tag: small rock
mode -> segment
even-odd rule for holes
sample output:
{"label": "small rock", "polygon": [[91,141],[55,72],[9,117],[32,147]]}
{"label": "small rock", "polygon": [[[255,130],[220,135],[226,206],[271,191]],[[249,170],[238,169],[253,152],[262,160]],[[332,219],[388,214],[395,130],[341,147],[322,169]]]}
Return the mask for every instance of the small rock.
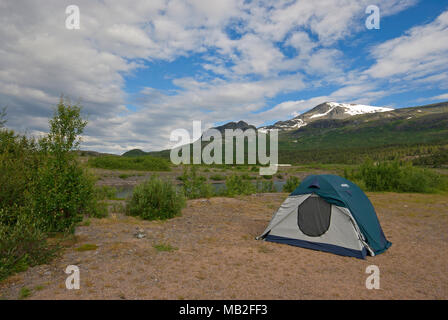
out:
{"label": "small rock", "polygon": [[136,228],[136,233],[135,231],[134,235],[137,239],[141,239],[146,237],[146,233],[145,233],[144,229],[140,228]]}

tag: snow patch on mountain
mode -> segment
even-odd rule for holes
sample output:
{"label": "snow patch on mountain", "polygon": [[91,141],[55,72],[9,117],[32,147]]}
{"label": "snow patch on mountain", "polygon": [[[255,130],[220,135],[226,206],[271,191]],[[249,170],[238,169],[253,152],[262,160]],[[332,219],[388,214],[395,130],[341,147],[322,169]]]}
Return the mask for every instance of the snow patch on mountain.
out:
{"label": "snow patch on mountain", "polygon": [[259,128],[260,132],[267,132],[272,129],[285,130],[291,130],[300,128],[314,121],[322,119],[345,119],[352,116],[369,113],[384,112],[393,110],[392,108],[380,107],[366,105],[331,102],[325,102],[302,114],[292,119],[284,121],[279,121],[272,125]]}
{"label": "snow patch on mountain", "polygon": [[335,106],[332,108],[338,107],[338,106],[346,109],[346,113],[351,115],[355,115],[368,113],[385,112],[393,110],[392,108],[380,107],[366,105],[354,104],[334,103],[329,102],[331,103],[328,104]]}

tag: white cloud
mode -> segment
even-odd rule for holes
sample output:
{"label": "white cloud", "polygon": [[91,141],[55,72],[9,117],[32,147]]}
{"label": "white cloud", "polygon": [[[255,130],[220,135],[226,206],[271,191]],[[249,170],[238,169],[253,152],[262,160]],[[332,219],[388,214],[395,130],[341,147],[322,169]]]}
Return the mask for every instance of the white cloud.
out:
{"label": "white cloud", "polygon": [[[360,72],[346,75],[343,52],[333,45],[339,40],[349,37],[364,25],[358,18],[365,16],[364,9],[372,1],[362,0],[280,1],[276,2],[232,0],[222,1],[181,0],[175,1],[162,0],[104,1],[77,0],[81,15],[81,30],[65,30],[65,7],[73,3],[67,0],[30,1],[1,1],[0,6],[0,102],[9,106],[9,124],[16,129],[37,132],[46,130],[46,119],[62,93],[75,100],[80,99],[90,120],[84,141],[84,146],[102,151],[121,152],[135,145],[147,150],[167,146],[170,129],[181,127],[189,127],[192,119],[202,119],[207,127],[219,121],[246,119],[258,124],[268,120],[281,119],[311,107],[332,97],[331,95],[296,101],[287,101],[264,112],[267,102],[279,94],[302,90],[308,86],[319,87],[322,81],[336,81],[346,87],[334,93],[334,97],[351,100],[357,95],[364,94],[360,99],[373,99],[374,94],[382,94],[373,86],[366,87],[369,76],[380,77],[390,72],[386,60],[388,53],[394,59],[405,56],[405,65],[415,67],[415,76],[424,77],[426,68],[437,69],[443,61],[444,44],[431,44],[435,37],[426,38],[427,32],[446,33],[446,17],[439,18],[438,22],[410,32],[408,38],[381,46],[373,52],[378,64],[363,76]],[[168,92],[151,88],[143,89],[137,96],[126,92],[126,77],[142,67],[145,62],[173,61],[181,56],[188,56],[201,52],[204,58],[199,63],[210,72],[205,78],[195,75],[172,80],[179,90]],[[420,41],[425,40],[428,48],[418,53],[425,65],[419,68],[414,59],[395,47],[405,45],[414,51],[413,40]],[[404,10],[416,1],[379,1],[384,16]],[[137,112],[129,112],[124,106],[132,101],[139,105]],[[297,51],[292,55],[286,55],[279,44]],[[320,80],[307,81],[310,75],[318,75]],[[235,34],[230,36],[227,28],[232,28]],[[151,76],[152,69],[148,67],[145,71]],[[426,59],[428,55],[442,59]]]}
{"label": "white cloud", "polygon": [[432,97],[431,100],[448,100],[448,93],[444,93],[446,94],[442,94],[437,96]]}
{"label": "white cloud", "polygon": [[366,73],[375,78],[384,78],[398,76],[404,76],[410,79],[417,79],[431,75],[444,73],[448,71],[448,11],[444,11],[434,22],[425,25],[412,28],[405,35],[388,41],[374,48],[372,55],[377,61]]}

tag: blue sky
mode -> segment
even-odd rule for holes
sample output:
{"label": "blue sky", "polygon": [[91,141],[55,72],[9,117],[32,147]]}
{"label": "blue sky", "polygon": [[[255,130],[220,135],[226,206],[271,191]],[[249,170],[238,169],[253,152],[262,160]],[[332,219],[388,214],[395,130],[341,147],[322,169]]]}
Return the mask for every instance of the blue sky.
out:
{"label": "blue sky", "polygon": [[[82,147],[86,149],[118,153],[134,148],[157,150],[171,146],[170,132],[181,127],[191,131],[192,120],[202,120],[203,129],[230,121],[244,120],[257,126],[291,118],[325,101],[356,103],[399,108],[448,100],[448,1],[391,0],[385,1],[358,0],[284,1],[251,1],[237,0],[215,1],[188,0],[120,1],[79,1],[81,28],[69,31],[65,27],[65,8],[71,2],[51,0],[38,4],[30,0],[19,5],[14,2],[0,4],[0,43],[0,101],[8,107],[8,125],[16,130],[38,134],[47,131],[47,120],[61,93],[81,103],[89,122]],[[367,5],[377,5],[380,10],[380,30],[366,29]]]}

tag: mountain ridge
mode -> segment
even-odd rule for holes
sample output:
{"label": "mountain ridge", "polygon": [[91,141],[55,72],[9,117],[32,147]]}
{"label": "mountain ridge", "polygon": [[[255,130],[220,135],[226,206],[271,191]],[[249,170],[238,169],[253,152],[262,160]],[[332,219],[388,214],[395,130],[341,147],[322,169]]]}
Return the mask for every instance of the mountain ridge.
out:
{"label": "mountain ridge", "polygon": [[379,112],[386,112],[395,110],[391,108],[371,106],[367,105],[330,102],[324,102],[305,112],[289,120],[282,121],[278,121],[272,125],[257,128],[262,132],[267,132],[273,129],[277,129],[281,131],[286,130],[294,130],[305,126],[312,122],[324,119],[345,119],[355,115],[364,114],[369,114]]}

